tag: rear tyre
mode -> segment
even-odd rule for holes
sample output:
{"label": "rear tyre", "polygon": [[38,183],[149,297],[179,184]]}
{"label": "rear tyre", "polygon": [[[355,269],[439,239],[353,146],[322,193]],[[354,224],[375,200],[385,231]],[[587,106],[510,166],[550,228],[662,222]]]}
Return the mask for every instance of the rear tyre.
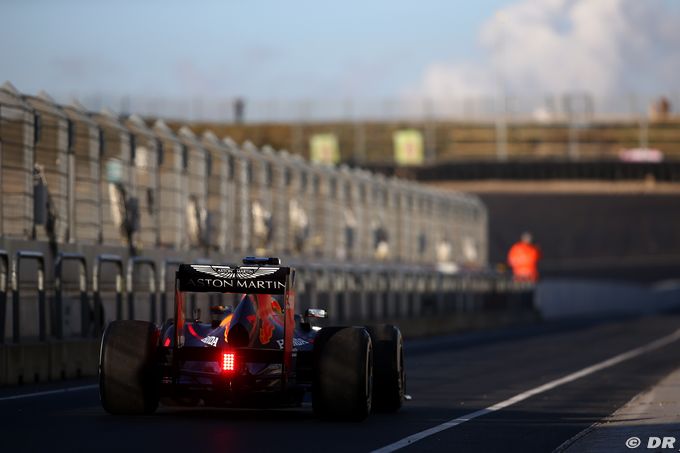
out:
{"label": "rear tyre", "polygon": [[369,333],[372,341],[374,352],[374,379],[373,406],[375,410],[386,412],[397,412],[401,407],[404,399],[405,383],[403,340],[400,330],[392,325],[377,325],[375,326],[367,326],[366,329]]}
{"label": "rear tyre", "polygon": [[153,324],[145,321],[122,320],[110,323],[103,334],[100,352],[99,371],[99,380],[100,398],[102,405],[106,411],[112,414],[151,414],[157,409],[159,399],[158,390],[159,383],[156,363],[159,338],[159,332]]}
{"label": "rear tyre", "polygon": [[373,353],[371,339],[367,331],[363,327],[323,328],[316,337],[314,350],[315,360],[314,378],[312,392],[313,411],[319,418],[358,421],[365,419],[371,411],[373,383]]}

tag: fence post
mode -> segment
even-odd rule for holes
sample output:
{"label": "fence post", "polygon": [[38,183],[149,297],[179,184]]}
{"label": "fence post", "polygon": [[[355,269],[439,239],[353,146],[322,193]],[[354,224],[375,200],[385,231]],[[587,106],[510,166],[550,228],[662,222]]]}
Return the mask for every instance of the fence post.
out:
{"label": "fence post", "polygon": [[324,269],[323,267],[317,267],[315,270],[315,278],[317,294],[317,303],[316,307],[326,309],[328,313],[329,320],[336,322],[337,313],[333,312],[330,302],[331,291],[330,287],[331,283],[328,268]]}
{"label": "fence post", "polygon": [[639,119],[638,144],[639,147],[644,149],[649,147],[649,123],[647,118],[645,115],[641,115]]}
{"label": "fence post", "polygon": [[381,309],[380,319],[382,320],[389,319],[391,315],[392,309],[392,305],[393,297],[390,279],[389,271],[382,265],[380,279],[382,292],[380,305]]}
{"label": "fence post", "polygon": [[377,317],[377,312],[376,305],[379,303],[375,300],[379,298],[377,276],[369,267],[364,275],[364,291],[365,295],[363,300],[364,304],[364,310],[365,319],[375,320]]}
{"label": "fence post", "polygon": [[308,294],[307,298],[308,308],[319,308],[319,303],[318,290],[319,286],[315,268],[311,267],[306,269],[306,276],[307,280],[306,287]]}
{"label": "fence post", "polygon": [[393,280],[391,286],[391,287],[395,289],[395,293],[393,296],[393,310],[392,315],[395,319],[399,319],[403,317],[404,312],[404,308],[406,304],[406,299],[407,297],[405,292],[406,284],[405,286],[404,272],[401,270],[395,269],[392,276]]}
{"label": "fence post", "polygon": [[334,289],[333,300],[335,304],[335,310],[339,316],[337,319],[341,322],[346,323],[351,316],[351,308],[347,301],[346,292],[347,294],[348,278],[348,273],[345,268],[338,268],[334,277],[333,280]]}
{"label": "fence post", "polygon": [[508,136],[507,131],[508,129],[506,112],[501,113],[497,113],[495,120],[495,128],[496,150],[496,160],[499,162],[504,162],[508,160],[508,149],[507,145],[508,141]]}
{"label": "fence post", "polygon": [[54,274],[55,282],[55,298],[54,311],[56,312],[53,317],[53,328],[56,336],[59,340],[63,338],[63,321],[62,317],[63,301],[62,275],[63,271],[63,263],[66,261],[74,261],[79,263],[79,279],[81,322],[81,336],[86,338],[88,333],[90,312],[87,291],[87,264],[84,255],[77,253],[70,253],[60,252],[55,262],[55,270]]}
{"label": "fence post", "polygon": [[414,306],[414,316],[422,316],[424,312],[424,305],[426,298],[427,282],[426,280],[427,274],[422,271],[418,271],[415,277],[416,281],[415,283],[416,289],[416,302]]}
{"label": "fence post", "polygon": [[296,266],[295,287],[295,305],[297,313],[304,313],[308,307],[306,301],[306,289],[305,272],[303,268]]}
{"label": "fence post", "polygon": [[135,300],[134,295],[134,272],[137,267],[141,265],[148,267],[151,274],[149,278],[148,285],[150,294],[149,298],[150,306],[150,319],[154,324],[156,321],[156,282],[157,278],[156,265],[152,258],[138,256],[129,258],[127,268],[127,286],[128,308],[128,315],[129,319],[134,319],[135,315],[134,304]]}
{"label": "fence post", "polygon": [[360,313],[360,309],[359,305],[360,301],[359,293],[357,290],[357,276],[353,269],[349,268],[346,271],[346,283],[343,303],[346,307],[345,313],[346,315],[346,320],[353,322],[359,319],[358,313]]}
{"label": "fence post", "polygon": [[123,262],[121,257],[117,255],[101,254],[96,257],[93,272],[93,293],[95,304],[95,333],[98,335],[103,329],[104,320],[102,302],[100,291],[101,268],[103,264],[108,263],[114,264],[117,270],[116,279],[116,319],[122,319],[122,304],[123,282]]}
{"label": "fence post", "polygon": [[7,251],[4,250],[0,250],[0,263],[2,263],[3,269],[1,274],[0,272],[0,344],[4,344],[5,340],[5,328],[7,304],[7,289],[9,278],[9,257]]}
{"label": "fence post", "polygon": [[41,252],[29,251],[17,251],[15,259],[12,266],[12,281],[13,303],[13,343],[20,343],[20,289],[19,285],[21,280],[20,271],[21,260],[34,260],[38,262],[38,307],[39,329],[39,341],[46,341],[46,322],[45,303],[44,274],[45,268],[44,257]]}
{"label": "fence post", "polygon": [[441,315],[445,313],[447,308],[445,293],[445,274],[441,273],[437,273],[433,276],[434,280],[434,288],[436,295],[436,300],[435,304],[436,308],[436,314]]}
{"label": "fence post", "polygon": [[178,266],[184,262],[183,260],[175,259],[165,259],[160,269],[159,274],[160,274],[159,281],[160,303],[161,304],[160,311],[161,322],[164,322],[167,318],[167,307],[166,309],[167,301],[166,287],[167,271],[168,267],[173,266]]}

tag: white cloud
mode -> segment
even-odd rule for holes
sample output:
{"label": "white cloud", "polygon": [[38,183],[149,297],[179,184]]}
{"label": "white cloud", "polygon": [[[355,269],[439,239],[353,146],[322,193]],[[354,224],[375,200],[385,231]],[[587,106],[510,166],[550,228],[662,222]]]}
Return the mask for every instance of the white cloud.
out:
{"label": "white cloud", "polygon": [[513,4],[500,10],[484,23],[479,33],[480,57],[475,63],[437,62],[426,68],[419,86],[408,93],[431,97],[457,97],[504,92],[515,94],[531,94],[585,92],[603,96],[633,92],[644,93],[676,93],[680,88],[680,11],[667,0],[519,0]]}

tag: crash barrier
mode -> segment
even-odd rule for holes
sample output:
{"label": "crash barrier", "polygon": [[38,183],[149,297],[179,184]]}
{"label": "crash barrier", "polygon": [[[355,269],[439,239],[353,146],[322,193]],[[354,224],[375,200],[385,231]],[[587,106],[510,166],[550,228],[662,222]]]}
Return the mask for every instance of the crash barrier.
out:
{"label": "crash barrier", "polygon": [[[512,281],[494,273],[445,274],[422,268],[403,268],[396,266],[341,266],[300,264],[290,263],[296,270],[297,312],[313,307],[326,309],[329,314],[328,323],[340,324],[421,318],[433,316],[460,316],[469,313],[515,312],[528,312],[533,310],[533,286]],[[13,343],[23,341],[19,306],[21,302],[21,263],[29,259],[37,262],[39,340],[64,339],[64,281],[77,281],[80,294],[80,331],[77,336],[87,338],[98,337],[109,319],[146,319],[160,324],[169,318],[168,273],[184,261],[178,258],[159,260],[149,257],[139,256],[128,258],[126,267],[123,257],[113,254],[100,254],[95,256],[92,268],[92,299],[88,293],[88,262],[84,254],[76,253],[60,253],[54,262],[54,298],[49,310],[51,325],[49,336],[46,328],[45,259],[42,253],[31,251],[17,251],[13,263],[6,252],[0,251],[0,262],[5,272],[0,274],[0,316],[6,317],[7,307],[2,305],[7,296],[7,269],[12,268],[13,332]],[[111,312],[107,313],[103,303],[103,276],[108,268],[112,271],[105,274],[115,278],[115,301]],[[77,273],[64,271],[66,262],[77,263]],[[203,258],[186,260],[192,262],[211,262]],[[140,298],[141,293],[148,295],[148,301]],[[127,311],[122,304],[127,299]],[[4,341],[4,330],[0,339]],[[160,312],[157,303],[160,299]],[[192,309],[197,308],[194,301]]]}
{"label": "crash barrier", "polygon": [[376,322],[434,316],[459,316],[467,313],[510,312],[533,311],[533,284],[516,282],[491,274],[450,275],[423,271],[403,271],[388,268],[327,270],[298,267],[298,306],[301,311],[314,306],[328,310],[330,323]]}
{"label": "crash barrier", "polygon": [[123,261],[121,257],[117,255],[105,254],[101,254],[96,257],[93,272],[93,292],[95,304],[94,306],[95,332],[97,335],[104,329],[104,312],[101,291],[101,269],[104,264],[113,264],[117,272],[115,278],[115,297],[116,315],[115,319],[123,319],[123,302],[124,280]]}
{"label": "crash barrier", "polygon": [[68,253],[60,252],[55,262],[54,283],[55,300],[54,305],[54,309],[52,313],[53,331],[58,339],[63,339],[63,323],[61,319],[63,311],[63,268],[65,262],[77,262],[79,271],[78,278],[80,297],[80,310],[81,322],[80,331],[82,337],[87,337],[90,326],[90,313],[87,286],[88,275],[86,257],[79,253]]}
{"label": "crash barrier", "polygon": [[70,244],[124,247],[132,251],[163,249],[174,255],[195,250],[229,256],[251,254],[283,256],[304,260],[363,263],[454,264],[482,269],[487,259],[487,212],[482,202],[474,195],[444,191],[356,168],[313,163],[286,152],[220,138],[208,131],[198,138],[186,127],[172,128],[160,120],[151,125],[135,115],[126,118],[111,112],[89,112],[80,105],[59,105],[46,95],[26,96],[8,84],[0,86],[0,170],[3,176],[0,233],[5,238],[49,241],[60,251]]}
{"label": "crash barrier", "polygon": [[[13,310],[13,341],[0,347],[0,385],[6,385],[76,377],[96,374],[99,338],[107,320],[130,318],[151,319],[160,324],[168,318],[173,301],[166,298],[171,291],[169,274],[182,262],[211,262],[206,259],[185,258],[139,257],[127,258],[114,254],[63,253],[55,258],[53,281],[45,278],[45,260],[40,252],[20,251],[15,254],[0,251],[0,263],[4,270],[0,275],[0,301],[1,315],[6,317],[7,307],[1,305],[7,296],[8,269],[12,269],[12,299],[15,307],[25,302],[24,293],[19,291],[22,279],[19,273],[23,261],[36,261],[38,272],[38,288],[42,305],[40,336],[36,338],[26,335],[29,318],[16,319],[17,310]],[[329,318],[321,321],[327,325],[398,323],[407,337],[439,334],[464,329],[484,328],[536,320],[537,315],[533,305],[533,287],[490,273],[460,274],[441,274],[431,269],[381,266],[346,266],[300,263],[289,263],[296,268],[296,310],[299,314],[312,307],[328,309]],[[65,297],[65,282],[79,282],[81,313],[81,331],[65,333],[67,310],[62,310]],[[55,290],[49,311],[51,330],[45,331],[45,288]],[[104,305],[102,300],[106,292],[115,292],[115,305]],[[159,291],[161,302],[160,312],[154,309]],[[88,294],[88,274],[92,270],[91,294]],[[134,281],[142,267],[146,273]],[[115,280],[115,286],[102,286]],[[0,341],[6,339],[3,330]]]}
{"label": "crash barrier", "polygon": [[21,339],[21,307],[20,301],[21,265],[22,261],[31,260],[38,262],[37,275],[38,309],[38,336],[40,341],[44,341],[47,337],[46,328],[45,286],[45,261],[44,256],[41,252],[27,251],[18,251],[12,264],[12,273],[11,278],[12,282],[13,304],[13,343],[19,343]]}

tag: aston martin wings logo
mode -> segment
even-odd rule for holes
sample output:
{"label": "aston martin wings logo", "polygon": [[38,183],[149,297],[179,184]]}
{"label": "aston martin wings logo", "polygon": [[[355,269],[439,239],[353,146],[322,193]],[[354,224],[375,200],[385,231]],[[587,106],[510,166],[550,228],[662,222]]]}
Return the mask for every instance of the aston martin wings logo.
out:
{"label": "aston martin wings logo", "polygon": [[263,267],[249,266],[237,267],[223,266],[201,265],[190,265],[194,270],[220,278],[229,279],[252,279],[276,273],[279,268],[277,267]]}

